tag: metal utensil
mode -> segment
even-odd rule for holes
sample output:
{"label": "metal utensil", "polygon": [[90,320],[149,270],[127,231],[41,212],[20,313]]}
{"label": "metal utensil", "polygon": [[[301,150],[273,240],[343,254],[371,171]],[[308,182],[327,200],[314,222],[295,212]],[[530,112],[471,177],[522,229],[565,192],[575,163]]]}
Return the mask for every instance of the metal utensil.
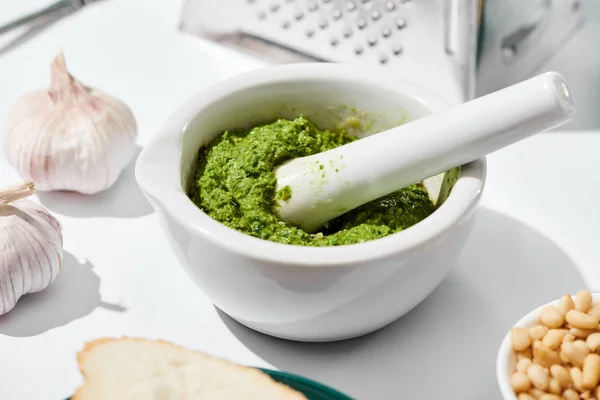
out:
{"label": "metal utensil", "polygon": [[275,63],[307,61],[327,61],[349,63],[370,69],[364,73],[386,73],[415,82],[437,93],[451,103],[458,104],[474,97],[475,58],[479,2],[474,0],[419,1],[412,0],[186,0],[181,15],[181,29],[186,32],[257,55]]}
{"label": "metal utensil", "polygon": [[22,17],[8,23],[0,27],[0,35],[1,35],[41,18],[46,18],[50,16],[70,13],[78,10],[85,6],[99,0],[61,0],[44,8]]}

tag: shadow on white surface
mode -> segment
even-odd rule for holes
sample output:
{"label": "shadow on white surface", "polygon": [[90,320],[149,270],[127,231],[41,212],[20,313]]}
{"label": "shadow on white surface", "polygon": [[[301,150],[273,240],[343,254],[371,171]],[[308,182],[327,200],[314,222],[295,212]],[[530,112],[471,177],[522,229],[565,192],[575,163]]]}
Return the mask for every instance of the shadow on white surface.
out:
{"label": "shadow on white surface", "polygon": [[143,147],[137,145],[136,150],[131,162],[125,169],[115,184],[104,192],[92,195],[86,195],[74,192],[37,192],[40,202],[52,212],[67,216],[78,217],[114,217],[127,218],[144,216],[152,213],[153,209],[144,196],[139,187],[135,178],[135,163]]}
{"label": "shadow on white surface", "polygon": [[503,337],[512,324],[531,309],[562,295],[586,287],[572,260],[554,243],[541,233],[522,223],[488,209],[481,209],[471,237],[457,265],[452,272],[428,298],[410,313],[388,327],[367,336],[347,341],[321,344],[293,342],[275,339],[253,331],[239,324],[219,310],[219,315],[233,334],[255,354],[277,368],[308,377],[332,386],[360,400],[400,398],[413,399],[501,399],[495,377],[495,360],[497,350]]}
{"label": "shadow on white surface", "polygon": [[82,264],[70,253],[63,252],[63,267],[56,280],[43,291],[23,296],[11,311],[0,317],[0,335],[5,335],[19,337],[35,336],[54,328],[65,325],[89,314],[97,307],[107,308],[119,312],[123,312],[127,310],[119,305],[109,304],[102,302],[99,290],[100,284],[100,278],[94,273],[92,264],[88,261]]}

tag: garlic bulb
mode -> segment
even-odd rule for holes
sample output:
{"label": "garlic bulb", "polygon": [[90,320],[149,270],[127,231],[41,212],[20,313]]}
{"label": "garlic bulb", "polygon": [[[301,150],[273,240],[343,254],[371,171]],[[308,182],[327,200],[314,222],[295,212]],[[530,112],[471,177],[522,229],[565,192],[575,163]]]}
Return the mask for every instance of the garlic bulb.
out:
{"label": "garlic bulb", "polygon": [[49,89],[36,91],[26,94],[15,103],[9,115],[8,125],[5,132],[3,147],[9,163],[25,178],[32,178],[38,190],[65,190],[93,194],[111,187],[131,160],[134,153],[137,130],[135,119],[129,108],[121,101],[104,93],[97,89],[85,86],[68,73],[62,52],[57,55],[51,66],[51,85]]}
{"label": "garlic bulb", "polygon": [[5,314],[13,308],[21,296],[43,290],[55,279],[62,266],[62,245],[63,241],[60,223],[42,206],[24,198],[33,194],[35,190],[32,180],[22,184],[0,191],[0,315]]}

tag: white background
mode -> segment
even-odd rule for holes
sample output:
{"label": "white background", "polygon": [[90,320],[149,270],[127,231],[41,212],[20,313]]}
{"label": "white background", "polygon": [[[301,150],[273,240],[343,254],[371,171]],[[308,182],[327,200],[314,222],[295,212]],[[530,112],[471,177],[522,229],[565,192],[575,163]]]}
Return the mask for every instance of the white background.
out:
{"label": "white background", "polygon": [[[281,341],[250,331],[218,312],[184,274],[167,245],[157,218],[137,187],[131,166],[111,190],[91,198],[72,194],[41,194],[35,197],[58,217],[64,225],[65,265],[57,280],[46,291],[23,298],[12,312],[0,318],[0,399],[60,400],[68,397],[81,382],[75,358],[85,341],[100,337],[128,335],[164,339],[249,365],[278,368],[314,378],[359,399],[419,398],[498,399],[494,365],[497,348],[508,327],[532,307],[584,287],[600,292],[600,213],[598,209],[600,131],[576,131],[541,134],[490,156],[488,181],[479,217],[472,236],[457,266],[437,290],[411,313],[385,329],[360,339],[330,344],[306,344]],[[264,65],[260,61],[177,32],[179,1],[158,1],[111,0],[95,5],[30,36],[17,46],[10,46],[15,34],[0,39],[0,122],[4,122],[11,103],[25,91],[48,85],[49,64],[60,47],[64,49],[68,67],[82,81],[120,97],[130,105],[139,123],[139,146],[143,146],[176,106],[204,87],[232,75]],[[23,2],[0,0],[0,23],[48,2],[39,0]],[[0,185],[18,181],[18,177],[0,157]]]}

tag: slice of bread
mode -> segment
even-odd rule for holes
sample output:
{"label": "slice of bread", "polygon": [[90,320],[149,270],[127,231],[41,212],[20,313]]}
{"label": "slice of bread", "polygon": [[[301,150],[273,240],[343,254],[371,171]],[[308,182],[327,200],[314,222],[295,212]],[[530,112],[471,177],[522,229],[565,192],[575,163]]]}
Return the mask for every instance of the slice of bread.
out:
{"label": "slice of bread", "polygon": [[274,381],[267,375],[256,369],[235,364],[200,352],[187,349],[167,342],[134,338],[123,338],[119,339],[100,339],[89,342],[77,357],[85,381],[71,400],[248,400],[307,400],[305,396],[289,387]]}

